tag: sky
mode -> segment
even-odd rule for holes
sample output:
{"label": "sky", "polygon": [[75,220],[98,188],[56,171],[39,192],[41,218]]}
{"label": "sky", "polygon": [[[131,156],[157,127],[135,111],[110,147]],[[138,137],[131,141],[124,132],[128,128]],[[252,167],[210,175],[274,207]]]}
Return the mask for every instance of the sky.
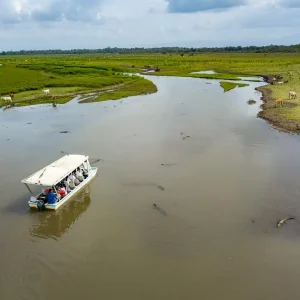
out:
{"label": "sky", "polygon": [[300,43],[300,0],[0,0],[0,51],[28,49],[71,49],[115,47],[153,47],[174,46],[197,47],[210,47],[282,44],[287,45]]}

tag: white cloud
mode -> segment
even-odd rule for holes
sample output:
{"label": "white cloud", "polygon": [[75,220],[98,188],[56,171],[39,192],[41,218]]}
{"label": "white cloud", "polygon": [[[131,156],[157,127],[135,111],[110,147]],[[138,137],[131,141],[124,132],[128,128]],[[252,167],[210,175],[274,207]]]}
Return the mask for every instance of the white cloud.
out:
{"label": "white cloud", "polygon": [[[292,44],[299,43],[300,29],[300,22],[298,17],[300,13],[300,0],[262,0],[226,1],[228,8],[221,10],[210,10],[202,6],[205,10],[198,11],[200,7],[196,7],[195,13],[190,9],[186,12],[173,14],[169,12],[170,8],[167,0],[0,0],[0,50],[22,49],[75,48],[100,48],[108,46],[120,46],[124,47],[141,46],[157,46],[174,45],[199,47],[204,46],[211,46],[263,44]],[[201,3],[196,0],[184,0],[187,5]],[[211,1],[222,6],[221,1]]]}

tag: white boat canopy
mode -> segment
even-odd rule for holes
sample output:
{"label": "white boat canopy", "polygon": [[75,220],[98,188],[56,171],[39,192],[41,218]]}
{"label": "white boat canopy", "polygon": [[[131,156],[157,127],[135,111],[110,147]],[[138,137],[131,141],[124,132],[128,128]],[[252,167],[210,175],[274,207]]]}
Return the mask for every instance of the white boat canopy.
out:
{"label": "white boat canopy", "polygon": [[25,184],[35,185],[39,185],[47,187],[50,187],[56,184],[62,180],[87,160],[88,160],[88,156],[80,155],[71,155],[71,154],[63,157],[40,170],[28,177],[20,181]]}

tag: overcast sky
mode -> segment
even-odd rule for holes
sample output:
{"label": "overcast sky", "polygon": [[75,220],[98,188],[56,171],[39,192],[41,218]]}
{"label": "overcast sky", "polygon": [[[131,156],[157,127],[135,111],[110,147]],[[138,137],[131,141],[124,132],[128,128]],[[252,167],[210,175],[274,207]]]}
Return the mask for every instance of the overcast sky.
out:
{"label": "overcast sky", "polygon": [[7,50],[34,49],[56,49],[117,47],[129,47],[182,46],[193,47],[241,45],[296,44],[300,43],[300,0],[0,0],[0,51]]}

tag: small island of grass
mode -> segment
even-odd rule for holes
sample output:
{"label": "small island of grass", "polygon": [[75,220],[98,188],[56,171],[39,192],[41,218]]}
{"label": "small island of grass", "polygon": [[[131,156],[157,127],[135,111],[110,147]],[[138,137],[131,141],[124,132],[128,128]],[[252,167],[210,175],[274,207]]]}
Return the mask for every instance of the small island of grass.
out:
{"label": "small island of grass", "polygon": [[224,90],[224,92],[230,91],[231,90],[238,86],[238,87],[242,87],[249,86],[249,84],[240,83],[232,82],[228,82],[222,81],[221,80],[220,85]]}
{"label": "small island of grass", "polygon": [[133,96],[150,94],[153,93],[157,92],[157,88],[153,82],[149,80],[142,78],[138,78],[138,79],[134,81],[114,89],[105,92],[100,94],[97,98],[93,98],[87,99],[80,101],[80,103],[84,103],[95,102],[110,100],[116,100]]}

